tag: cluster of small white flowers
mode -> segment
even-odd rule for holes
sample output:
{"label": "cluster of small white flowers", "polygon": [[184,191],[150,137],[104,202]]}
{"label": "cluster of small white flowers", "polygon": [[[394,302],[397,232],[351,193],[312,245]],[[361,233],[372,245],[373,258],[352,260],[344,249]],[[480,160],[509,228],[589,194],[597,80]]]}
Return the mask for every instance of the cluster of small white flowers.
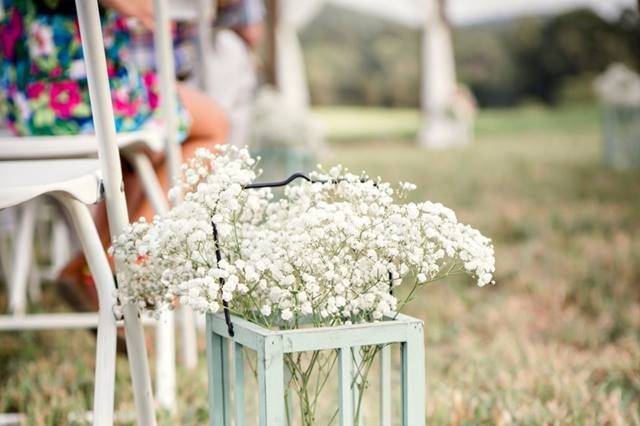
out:
{"label": "cluster of small white flowers", "polygon": [[[137,303],[143,309],[156,309],[177,299],[201,312],[218,312],[226,302],[232,312],[264,325],[294,327],[304,318],[320,326],[379,320],[401,308],[407,300],[397,300],[392,289],[404,283],[419,287],[452,273],[463,272],[475,277],[479,286],[493,282],[494,252],[490,240],[474,229],[457,221],[454,212],[437,203],[398,203],[393,199],[415,189],[415,185],[401,182],[397,194],[389,183],[349,173],[341,167],[312,173],[312,182],[303,181],[289,185],[280,199],[274,200],[270,189],[244,189],[256,176],[255,163],[246,150],[229,147],[217,155],[201,150],[185,168],[181,191],[186,194],[184,201],[164,217],[156,217],[151,225],[142,221],[134,224],[114,244],[115,259],[125,265],[119,294],[121,301]],[[221,260],[216,259],[216,247],[220,248]]]}
{"label": "cluster of small white flowers", "polygon": [[181,182],[169,193],[174,199],[177,192],[185,194],[184,201],[171,209],[167,215],[154,217],[153,223],[147,223],[143,218],[129,226],[122,235],[115,238],[111,252],[119,266],[119,285],[118,296],[121,303],[136,303],[141,310],[157,311],[172,304],[177,299],[201,311],[217,311],[219,307],[218,286],[220,277],[226,276],[221,270],[222,265],[217,265],[215,253],[216,247],[212,235],[212,222],[216,222],[221,236],[227,238],[234,232],[230,221],[238,216],[242,207],[243,217],[247,218],[252,205],[257,212],[264,209],[269,197],[264,191],[243,192],[242,187],[255,179],[256,174],[253,168],[255,160],[250,157],[247,150],[222,147],[218,156],[204,149],[197,150],[195,157],[183,166]]}

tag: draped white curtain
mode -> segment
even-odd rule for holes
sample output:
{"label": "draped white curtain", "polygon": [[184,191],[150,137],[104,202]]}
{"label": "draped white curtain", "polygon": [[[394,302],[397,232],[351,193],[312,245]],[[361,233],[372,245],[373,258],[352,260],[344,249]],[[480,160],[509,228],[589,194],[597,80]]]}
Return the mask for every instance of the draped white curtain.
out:
{"label": "draped white curtain", "polygon": [[306,74],[302,52],[298,37],[298,33],[320,10],[323,4],[323,0],[281,0],[278,2],[280,9],[278,13],[277,27],[275,32],[277,57],[276,58],[276,77],[277,85],[285,101],[291,108],[309,109],[309,95]]}
{"label": "draped white curtain", "polygon": [[455,68],[451,36],[445,22],[442,21],[436,0],[280,0],[279,18],[276,30],[276,75],[278,86],[286,102],[294,108],[307,109],[309,105],[309,94],[302,52],[297,33],[315,17],[325,3],[330,3],[357,11],[374,15],[413,28],[422,29],[421,92],[421,105],[424,117],[424,123],[420,138],[422,144],[429,145],[429,141],[437,139],[437,145],[447,146],[447,140],[455,136],[446,113],[449,109],[456,90]]}
{"label": "draped white curtain", "polygon": [[431,0],[327,0],[325,2],[334,4],[360,12],[373,15],[412,28],[419,29],[423,27],[425,22],[427,7]]}

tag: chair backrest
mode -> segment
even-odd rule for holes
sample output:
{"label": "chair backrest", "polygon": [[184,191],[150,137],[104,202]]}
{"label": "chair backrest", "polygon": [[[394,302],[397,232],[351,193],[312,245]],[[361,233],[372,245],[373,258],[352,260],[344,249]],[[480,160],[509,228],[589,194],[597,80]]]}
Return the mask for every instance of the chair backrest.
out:
{"label": "chair backrest", "polygon": [[[111,235],[119,235],[129,223],[129,219],[123,185],[120,157],[116,139],[115,123],[108,79],[104,45],[98,6],[98,0],[75,0],[76,5],[89,90],[90,101],[96,135],[98,142],[98,155],[103,176],[104,192]],[[129,362],[131,366],[134,397],[139,424],[152,425],[156,424],[151,382],[142,327],[136,306],[130,304],[123,307],[128,349]],[[118,266],[116,261],[116,271]]]}
{"label": "chair backrest", "polygon": [[98,142],[98,152],[101,168],[104,187],[104,193],[111,235],[120,235],[129,224],[129,220],[122,177],[120,154],[117,144],[115,122],[109,84],[104,46],[97,0],[76,0],[76,4],[89,90],[91,108],[96,135]]}
{"label": "chair backrest", "polygon": [[179,176],[182,160],[180,148],[178,142],[178,130],[176,113],[177,109],[177,94],[175,74],[175,68],[169,11],[167,0],[154,0],[154,10],[155,24],[154,39],[156,59],[159,80],[161,113],[166,133],[166,163],[170,182],[172,182]]}
{"label": "chair backrest", "polygon": [[156,29],[154,36],[155,51],[159,77],[162,114],[166,129],[167,159],[168,173],[171,183],[179,176],[182,159],[178,142],[177,125],[175,112],[177,107],[175,67],[171,34],[171,21],[188,22],[197,24],[198,59],[202,62],[200,71],[201,83],[201,88],[207,90],[204,77],[209,73],[208,60],[212,37],[211,26],[215,11],[216,0],[154,0],[154,8]]}
{"label": "chair backrest", "polygon": [[[95,0],[76,0],[89,88],[91,106],[98,145],[98,151],[103,177],[110,230],[112,235],[120,234],[129,223],[123,186],[119,152],[116,140],[116,134],[114,117],[106,68],[106,61],[98,11]],[[177,103],[176,81],[175,77],[171,35],[169,9],[167,0],[154,0],[155,25],[154,40],[159,79],[161,113],[166,133],[166,153],[170,179],[177,178],[182,160],[178,139],[178,128],[176,119]]]}

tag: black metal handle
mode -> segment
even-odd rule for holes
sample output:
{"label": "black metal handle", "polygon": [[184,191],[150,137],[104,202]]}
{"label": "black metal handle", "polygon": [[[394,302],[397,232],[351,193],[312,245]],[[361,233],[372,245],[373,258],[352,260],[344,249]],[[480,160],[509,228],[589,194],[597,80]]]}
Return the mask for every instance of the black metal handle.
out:
{"label": "black metal handle", "polygon": [[280,187],[285,186],[297,179],[300,178],[312,183],[321,182],[325,181],[319,181],[313,180],[304,174],[300,172],[296,172],[285,179],[280,181],[259,183],[254,183],[244,186],[244,189],[258,189],[270,187]]}
{"label": "black metal handle", "polygon": [[[285,186],[297,179],[302,179],[307,181],[311,183],[331,183],[335,184],[346,180],[344,179],[320,180],[312,179],[306,175],[300,172],[296,172],[291,175],[287,178],[283,180],[271,182],[261,182],[249,184],[244,186],[243,189],[257,189],[279,187]],[[363,183],[368,180],[362,177],[359,182]],[[375,182],[372,183],[376,187],[379,185]]]}
{"label": "black metal handle", "polygon": [[[231,321],[228,302],[224,300],[222,301],[225,320],[227,327],[229,336],[232,337],[234,336],[234,332],[233,325]],[[216,260],[218,265],[221,261],[221,253],[219,243],[217,228],[214,222],[212,220],[212,226],[215,245]],[[225,283],[224,277],[219,277],[220,288],[220,292],[222,292],[222,288]]]}

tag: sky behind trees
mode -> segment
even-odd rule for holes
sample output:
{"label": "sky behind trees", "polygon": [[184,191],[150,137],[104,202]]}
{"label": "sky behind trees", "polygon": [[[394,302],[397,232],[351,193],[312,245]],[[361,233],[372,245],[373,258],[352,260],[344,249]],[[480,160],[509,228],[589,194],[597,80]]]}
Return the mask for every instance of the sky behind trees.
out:
{"label": "sky behind trees", "polygon": [[[527,15],[554,14],[581,7],[589,7],[604,17],[615,19],[623,8],[635,7],[637,0],[447,0],[448,15],[454,25],[466,25]],[[424,7],[424,0],[364,0],[326,0],[329,2],[353,8],[361,12],[370,13],[413,27],[421,27],[424,19],[417,11]]]}
{"label": "sky behind trees", "polygon": [[608,17],[616,17],[622,8],[634,7],[636,0],[538,0],[534,1],[528,0],[448,0],[448,14],[454,24],[466,24],[529,14],[548,14],[560,12],[579,7],[590,7],[603,16]]}

